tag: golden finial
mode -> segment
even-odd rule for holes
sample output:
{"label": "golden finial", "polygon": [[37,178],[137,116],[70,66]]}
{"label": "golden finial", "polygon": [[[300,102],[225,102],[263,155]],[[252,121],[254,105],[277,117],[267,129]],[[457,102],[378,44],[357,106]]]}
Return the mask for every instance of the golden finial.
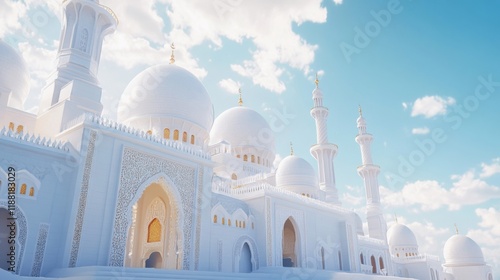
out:
{"label": "golden finial", "polygon": [[455,226],[456,234],[459,235],[459,231],[456,223],[453,225]]}
{"label": "golden finial", "polygon": [[239,106],[242,106],[243,104],[242,95],[241,88],[239,88],[238,92],[239,90],[239,101],[238,102]]}
{"label": "golden finial", "polygon": [[290,142],[290,155],[294,155],[293,144],[294,143]]}
{"label": "golden finial", "polygon": [[175,60],[174,54],[175,46],[173,42],[170,47],[171,47],[171,53],[170,60],[170,64],[172,64],[176,61]]}
{"label": "golden finial", "polygon": [[316,73],[315,84],[316,84],[316,88],[318,88],[319,84],[318,73]]}
{"label": "golden finial", "polygon": [[360,116],[362,116],[362,109],[360,105],[358,105],[358,111]]}

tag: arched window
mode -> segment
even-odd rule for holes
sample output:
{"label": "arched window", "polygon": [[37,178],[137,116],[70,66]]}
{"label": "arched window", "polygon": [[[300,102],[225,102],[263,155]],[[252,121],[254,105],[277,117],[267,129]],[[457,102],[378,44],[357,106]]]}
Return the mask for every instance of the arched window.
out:
{"label": "arched window", "polygon": [[493,280],[493,279],[491,272],[488,276],[488,280]]}
{"label": "arched window", "polygon": [[34,187],[31,187],[29,192],[29,196],[33,197],[34,195]]}
{"label": "arched window", "polygon": [[244,155],[243,158],[244,161],[248,161],[248,156],[246,155]]}
{"label": "arched window", "polygon": [[243,228],[246,228],[246,224],[244,220],[243,223]]}
{"label": "arched window", "polygon": [[371,259],[372,271],[373,274],[376,274],[377,273],[376,260],[374,256],[372,255],[370,259]]}
{"label": "arched window", "polygon": [[430,270],[431,280],[435,280],[435,276],[434,271],[431,267]]}
{"label": "arched window", "polygon": [[10,122],[9,125],[9,130],[14,131],[15,125],[13,122]]}
{"label": "arched window", "polygon": [[231,176],[232,181],[233,180],[237,180],[237,176],[234,172]]}
{"label": "arched window", "polygon": [[195,143],[195,136],[193,135],[191,135],[191,140],[190,142],[193,146]]}
{"label": "arched window", "polygon": [[342,270],[342,258],[341,251],[338,251],[339,268],[339,270]]}
{"label": "arched window", "polygon": [[173,140],[177,141],[178,139],[179,141],[179,131],[178,130],[174,130],[174,135]]}
{"label": "arched window", "polygon": [[225,225],[225,218],[223,216],[222,221],[222,225]]}
{"label": "arched window", "polygon": [[26,184],[23,184],[21,185],[20,194],[25,195],[26,194],[26,190],[27,188]]}
{"label": "arched window", "polygon": [[228,219],[228,226],[231,226],[231,219]]}
{"label": "arched window", "polygon": [[147,241],[148,243],[157,242],[161,241],[161,226],[162,228],[160,221],[156,218],[154,218],[150,223],[148,226],[148,236]]}
{"label": "arched window", "polygon": [[361,264],[364,264],[364,260],[363,253],[361,253],[360,256],[360,260]]}
{"label": "arched window", "polygon": [[187,132],[183,132],[183,136],[182,140],[183,142],[187,142]]}
{"label": "arched window", "polygon": [[146,133],[148,134],[146,135],[152,135],[152,130],[148,130]]}
{"label": "arched window", "polygon": [[164,138],[166,139],[170,139],[170,130],[167,128],[165,128],[164,131]]}
{"label": "arched window", "polygon": [[254,223],[252,221],[252,229],[254,229]]}
{"label": "arched window", "polygon": [[213,218],[213,223],[217,223],[217,215],[214,215]]}
{"label": "arched window", "polygon": [[18,133],[22,133],[23,131],[23,125],[18,125],[16,133],[17,132]]}
{"label": "arched window", "polygon": [[261,164],[261,160],[259,155],[257,158],[257,163],[260,164]]}
{"label": "arched window", "polygon": [[325,248],[321,247],[321,255],[322,269],[325,270],[325,254],[324,249]]}
{"label": "arched window", "polygon": [[385,268],[383,259],[381,256],[379,259],[379,264],[380,270],[383,270]]}
{"label": "arched window", "polygon": [[251,155],[251,162],[254,163],[255,163],[255,156],[253,155]]}

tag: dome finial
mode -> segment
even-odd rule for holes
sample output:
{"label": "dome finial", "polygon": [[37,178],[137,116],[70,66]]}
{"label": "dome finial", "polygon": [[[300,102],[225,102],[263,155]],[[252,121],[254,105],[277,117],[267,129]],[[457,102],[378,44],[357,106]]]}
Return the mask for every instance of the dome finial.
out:
{"label": "dome finial", "polygon": [[175,46],[173,42],[170,47],[171,47],[171,53],[170,60],[170,64],[174,64],[175,60],[174,54]]}
{"label": "dome finial", "polygon": [[294,155],[293,144],[294,143],[290,142],[290,155]]}
{"label": "dome finial", "polygon": [[242,94],[241,88],[240,87],[238,91],[239,93],[239,98],[238,105],[241,106],[243,105]]}
{"label": "dome finial", "polygon": [[459,235],[459,230],[456,223],[454,225],[455,227],[456,235]]}
{"label": "dome finial", "polygon": [[394,214],[396,223],[399,224],[398,219],[398,217],[396,213]]}
{"label": "dome finial", "polygon": [[359,116],[362,117],[362,109],[360,105],[358,105],[358,108]]}
{"label": "dome finial", "polygon": [[319,84],[318,73],[316,73],[315,84],[316,84],[316,88],[318,88]]}

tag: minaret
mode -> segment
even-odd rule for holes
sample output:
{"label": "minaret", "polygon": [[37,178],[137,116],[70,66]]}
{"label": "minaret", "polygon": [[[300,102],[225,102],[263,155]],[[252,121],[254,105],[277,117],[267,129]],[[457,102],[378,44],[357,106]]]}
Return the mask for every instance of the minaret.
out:
{"label": "minaret", "polygon": [[102,113],[101,94],[102,90],[99,85],[97,77],[103,41],[104,37],[113,32],[116,28],[118,21],[111,9],[99,4],[99,0],[67,0],[62,2],[63,16],[60,43],[57,56],[57,69],[50,76],[47,85],[43,88],[39,112],[39,118],[46,118],[56,134],[67,121],[71,120],[86,112],[98,115]]}
{"label": "minaret", "polygon": [[387,225],[383,216],[382,207],[380,201],[379,187],[377,178],[380,171],[380,167],[373,164],[371,155],[370,146],[373,139],[372,135],[366,132],[366,122],[362,114],[361,106],[359,109],[359,117],[357,121],[358,134],[354,140],[360,145],[362,161],[362,165],[357,168],[358,174],[363,178],[366,191],[367,208],[366,212],[367,218],[369,236],[373,238],[380,239],[386,241]]}
{"label": "minaret", "polygon": [[314,106],[310,112],[311,116],[315,119],[316,126],[317,144],[313,145],[310,150],[311,154],[318,161],[319,179],[320,188],[325,194],[325,201],[334,204],[340,204],[338,198],[338,194],[335,183],[334,165],[333,160],[336,154],[338,147],[334,144],[328,143],[327,122],[328,110],[329,109],[323,106],[323,95],[319,87],[319,81],[317,75],[315,80],[316,88],[312,91]]}

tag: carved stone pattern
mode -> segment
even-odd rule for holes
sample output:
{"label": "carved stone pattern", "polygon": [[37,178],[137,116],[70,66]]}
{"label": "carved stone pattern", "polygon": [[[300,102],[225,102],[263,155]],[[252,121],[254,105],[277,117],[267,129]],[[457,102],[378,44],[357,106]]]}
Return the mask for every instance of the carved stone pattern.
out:
{"label": "carved stone pattern", "polygon": [[201,167],[198,173],[198,190],[197,195],[198,193],[197,210],[196,217],[197,221],[196,228],[195,260],[195,270],[198,270],[199,264],[200,243],[201,227],[201,215],[202,205],[204,197],[203,188],[203,173],[204,173],[202,168]]}
{"label": "carved stone pattern", "polygon": [[70,258],[69,267],[75,267],[77,261],[80,242],[82,230],[87,199],[88,190],[93,157],[94,153],[95,146],[95,142],[97,137],[97,131],[91,131],[90,136],[89,142],[86,154],[87,154],[85,161],[81,188],[77,214],[76,218]]}
{"label": "carved stone pattern", "polygon": [[271,206],[271,202],[269,197],[266,197],[266,232],[267,236],[266,240],[267,250],[267,266],[272,266],[272,235]]}
{"label": "carved stone pattern", "polygon": [[259,261],[257,247],[256,243],[250,236],[246,235],[244,235],[239,238],[235,244],[233,256],[233,272],[236,272],[236,267],[240,264],[235,262],[237,261],[235,260],[239,260],[241,255],[241,251],[242,247],[245,242],[249,245],[251,252],[251,260],[253,265],[252,270],[253,271],[257,270],[259,267]]}
{"label": "carved stone pattern", "polygon": [[223,255],[222,257],[223,249],[223,244],[222,240],[219,240],[217,245],[218,247],[218,270],[219,272],[222,271],[222,267]]}
{"label": "carved stone pattern", "polygon": [[150,204],[147,211],[146,220],[149,222],[156,218],[163,224],[165,223],[165,216],[166,210],[165,205],[159,198],[155,198]]}
{"label": "carved stone pattern", "polygon": [[40,276],[41,269],[42,267],[47,240],[49,229],[49,224],[43,223],[41,223],[39,228],[38,237],[35,254],[33,267],[32,268],[31,276],[38,277]]}
{"label": "carved stone pattern", "polygon": [[190,259],[193,215],[195,183],[195,169],[181,164],[159,158],[149,154],[145,154],[127,147],[123,151],[122,165],[114,223],[110,256],[109,261],[109,266],[123,266],[124,261],[129,223],[127,218],[130,204],[141,185],[147,180],[153,176],[162,172],[168,175],[179,192],[184,213],[184,225],[183,269],[190,269]]}
{"label": "carved stone pattern", "polygon": [[352,226],[347,224],[348,247],[348,252],[347,252],[350,257],[350,270],[354,272],[355,268],[356,265],[354,257],[355,257],[353,236]]}
{"label": "carved stone pattern", "polygon": [[[24,254],[27,236],[27,224],[26,219],[24,215],[17,205],[15,211],[16,219],[17,217],[16,222],[18,226],[18,232],[17,243],[20,244],[20,248],[16,263],[17,267],[16,270],[16,274],[19,274],[20,270],[21,270],[22,260]],[[8,205],[6,201],[0,201],[0,207],[7,209],[8,209]]]}

